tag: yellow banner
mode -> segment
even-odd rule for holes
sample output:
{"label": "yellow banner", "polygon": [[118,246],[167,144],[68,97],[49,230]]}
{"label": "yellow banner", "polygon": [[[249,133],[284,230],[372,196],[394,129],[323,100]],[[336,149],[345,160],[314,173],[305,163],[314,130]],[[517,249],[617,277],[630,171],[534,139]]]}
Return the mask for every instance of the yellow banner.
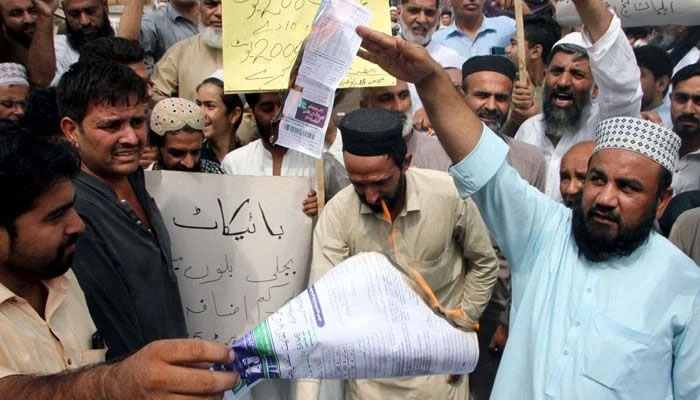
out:
{"label": "yellow banner", "polygon": [[[289,72],[303,40],[310,32],[313,19],[322,0],[223,0],[223,47],[225,92],[249,92],[272,91],[287,88]],[[395,84],[395,79],[375,65],[357,57],[340,86],[344,88],[390,86]],[[373,12],[370,27],[391,35],[391,29],[388,2],[384,0],[361,0],[362,4]]]}

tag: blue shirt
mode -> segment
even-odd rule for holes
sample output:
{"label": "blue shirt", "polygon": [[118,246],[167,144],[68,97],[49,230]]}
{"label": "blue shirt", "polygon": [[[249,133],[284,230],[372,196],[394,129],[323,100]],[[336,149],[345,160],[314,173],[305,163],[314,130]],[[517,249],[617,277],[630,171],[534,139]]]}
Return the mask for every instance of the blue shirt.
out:
{"label": "blue shirt", "polygon": [[581,255],[571,232],[572,212],[530,186],[504,161],[509,147],[488,129],[484,127],[484,133],[473,152],[449,170],[462,196],[471,196],[478,206],[490,231],[512,266],[512,305],[510,334],[492,393],[492,399],[617,399],[653,400],[666,399],[700,399],[700,268],[666,239],[652,232],[648,240],[628,257],[615,257],[607,262],[593,263]]}
{"label": "blue shirt", "polygon": [[508,17],[503,16],[493,17],[484,17],[482,24],[473,40],[456,27],[456,21],[453,21],[447,28],[437,31],[431,39],[456,51],[461,55],[466,58],[479,55],[490,55],[494,47],[504,49],[509,44],[512,37],[515,32],[515,21]]}
{"label": "blue shirt", "polygon": [[140,38],[140,42],[146,53],[146,61],[149,71],[156,64],[168,49],[178,42],[198,34],[198,27],[168,4],[164,10],[157,11],[146,13],[142,19]]}

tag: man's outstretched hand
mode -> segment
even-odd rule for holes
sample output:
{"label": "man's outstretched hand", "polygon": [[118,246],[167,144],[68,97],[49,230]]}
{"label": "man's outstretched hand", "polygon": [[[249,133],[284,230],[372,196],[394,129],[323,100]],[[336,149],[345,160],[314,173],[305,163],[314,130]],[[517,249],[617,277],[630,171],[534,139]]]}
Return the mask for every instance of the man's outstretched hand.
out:
{"label": "man's outstretched hand", "polygon": [[363,40],[358,55],[367,60],[378,65],[390,74],[399,79],[416,84],[420,83],[431,75],[441,70],[440,66],[433,60],[423,46],[408,42],[399,37],[392,37],[363,26],[358,26],[356,32]]}

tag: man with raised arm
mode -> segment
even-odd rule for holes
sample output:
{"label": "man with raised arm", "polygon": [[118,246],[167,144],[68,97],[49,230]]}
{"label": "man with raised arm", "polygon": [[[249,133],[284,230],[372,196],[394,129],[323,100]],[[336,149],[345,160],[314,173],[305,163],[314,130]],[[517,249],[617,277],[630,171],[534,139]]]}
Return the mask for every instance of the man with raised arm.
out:
{"label": "man with raised arm", "polygon": [[[700,271],[690,259],[652,230],[653,219],[661,214],[671,197],[669,186],[680,139],[663,127],[633,117],[608,118],[598,126],[595,151],[591,158],[580,204],[572,211],[528,186],[505,161],[508,147],[479,120],[458,97],[444,71],[430,59],[421,47],[360,27],[357,32],[364,38],[360,55],[400,79],[414,82],[442,143],[455,164],[450,171],[462,196],[474,199],[492,235],[508,259],[512,260],[513,297],[510,334],[491,399],[696,399],[700,397],[700,277]],[[593,44],[601,38],[613,17],[601,0],[573,0]]]}

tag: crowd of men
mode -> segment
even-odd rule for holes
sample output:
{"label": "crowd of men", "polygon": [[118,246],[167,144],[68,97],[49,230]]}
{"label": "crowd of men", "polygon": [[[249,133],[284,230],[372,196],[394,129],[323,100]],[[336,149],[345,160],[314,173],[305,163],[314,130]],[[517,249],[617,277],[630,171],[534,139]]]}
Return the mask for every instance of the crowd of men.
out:
{"label": "crowd of men", "polygon": [[[222,344],[189,338],[173,263],[171,242],[163,217],[145,185],[145,170],[170,170],[191,173],[311,177],[313,189],[297,203],[314,224],[309,285],[344,259],[364,251],[379,251],[420,271],[439,303],[478,325],[480,355],[476,370],[468,376],[429,376],[345,381],[340,387],[316,380],[280,383],[253,393],[253,399],[700,399],[700,30],[700,26],[626,27],[602,0],[573,0],[583,26],[560,27],[550,0],[524,0],[524,40],[518,40],[511,2],[476,0],[400,0],[390,7],[392,37],[360,26],[357,31],[363,40],[359,55],[396,77],[396,85],[337,91],[321,161],[276,143],[286,92],[230,94],[224,92],[221,0],[171,0],[164,8],[144,13],[145,0],[127,0],[117,30],[111,26],[107,0],[0,0],[0,341],[0,398],[209,398],[235,386],[238,374],[207,369],[213,363],[229,363],[236,355]],[[316,177],[322,164],[324,208],[320,208]],[[290,88],[302,61],[301,52],[291,69]],[[65,21],[58,34],[54,19],[59,7]],[[387,241],[387,223],[401,240]],[[526,55],[519,73],[519,49]]]}

